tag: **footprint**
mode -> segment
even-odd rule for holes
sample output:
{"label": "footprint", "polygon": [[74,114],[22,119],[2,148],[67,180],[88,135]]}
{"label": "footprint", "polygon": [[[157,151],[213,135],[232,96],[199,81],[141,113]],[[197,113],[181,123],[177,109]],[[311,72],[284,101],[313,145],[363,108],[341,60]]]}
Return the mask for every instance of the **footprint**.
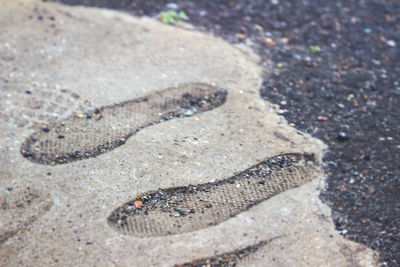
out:
{"label": "footprint", "polygon": [[147,126],[175,118],[186,117],[199,113],[211,110],[223,104],[226,100],[227,90],[205,84],[197,83],[183,84],[177,87],[169,88],[159,92],[155,92],[144,97],[108,106],[89,112],[72,116],[60,122],[52,123],[36,132],[23,142],[20,150],[23,156],[34,162],[44,164],[61,164],[96,156],[111,150],[125,143],[128,138]]}
{"label": "footprint", "polygon": [[40,216],[46,213],[52,207],[52,202],[49,197],[47,197],[37,190],[28,187],[24,189],[16,188],[9,192],[0,193],[0,244],[16,234],[23,231]]}
{"label": "footprint", "polygon": [[175,265],[174,267],[201,267],[205,266],[209,267],[232,266],[236,266],[244,261],[248,261],[251,256],[261,248],[281,236],[279,236],[266,241],[262,241],[250,246],[244,248],[217,255],[212,257],[199,259],[188,263],[180,264]]}
{"label": "footprint", "polygon": [[[0,90],[0,97],[6,104],[3,111],[0,111],[0,115],[5,123],[9,123],[20,128],[33,129],[44,122],[60,120],[69,117],[72,113],[91,108],[91,102],[87,99],[81,99],[79,95],[67,89],[59,89],[50,87],[46,84],[40,84],[27,81],[9,80],[4,86],[4,90]],[[1,115],[4,111],[4,116]]]}
{"label": "footprint", "polygon": [[283,154],[265,160],[240,173],[221,181],[193,186],[163,189],[145,194],[124,204],[111,213],[108,219],[108,224],[122,233],[140,237],[153,237],[190,232],[221,223],[238,214],[279,193],[306,183],[313,179],[317,173],[312,156],[305,156],[298,154]]}

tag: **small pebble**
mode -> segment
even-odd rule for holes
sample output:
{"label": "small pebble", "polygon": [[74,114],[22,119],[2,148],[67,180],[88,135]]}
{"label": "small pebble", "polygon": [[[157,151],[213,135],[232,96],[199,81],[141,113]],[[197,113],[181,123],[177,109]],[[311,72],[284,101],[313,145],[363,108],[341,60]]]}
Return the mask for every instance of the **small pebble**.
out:
{"label": "small pebble", "polygon": [[368,34],[372,32],[373,31],[369,28],[366,28],[362,31],[364,31],[364,33]]}
{"label": "small pebble", "polygon": [[141,207],[143,205],[142,201],[134,201],[134,204],[136,208]]}
{"label": "small pebble", "polygon": [[175,3],[169,3],[165,6],[169,9],[173,9],[174,10],[178,9],[178,5]]}
{"label": "small pebble", "polygon": [[239,33],[235,35],[237,36],[236,37],[242,40],[246,39],[247,37],[247,35]]}
{"label": "small pebble", "polygon": [[182,210],[178,210],[178,213],[182,216],[186,215],[186,213]]}
{"label": "small pebble", "polygon": [[189,109],[190,110],[185,111],[184,115],[188,117],[188,116],[192,116],[193,115],[193,111]]}
{"label": "small pebble", "polygon": [[338,140],[343,142],[349,140],[349,138],[350,138],[346,132],[343,132],[341,131],[337,133],[337,138],[336,136],[337,140]]}
{"label": "small pebble", "polygon": [[392,47],[395,47],[396,45],[395,41],[391,40],[388,40],[387,42],[387,46],[388,45]]}

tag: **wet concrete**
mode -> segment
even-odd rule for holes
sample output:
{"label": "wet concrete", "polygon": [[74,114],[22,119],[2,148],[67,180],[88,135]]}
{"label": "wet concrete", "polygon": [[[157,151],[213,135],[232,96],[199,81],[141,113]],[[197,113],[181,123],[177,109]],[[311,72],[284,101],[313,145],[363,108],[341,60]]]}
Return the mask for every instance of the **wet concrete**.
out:
{"label": "wet concrete", "polygon": [[[246,47],[231,45],[220,39],[190,30],[167,26],[148,18],[139,19],[117,12],[97,9],[75,8],[35,1],[6,1],[1,3],[1,21],[5,31],[0,37],[2,53],[1,62],[1,84],[2,88],[1,109],[1,194],[7,196],[12,191],[29,187],[50,195],[53,205],[30,224],[22,226],[0,245],[0,257],[4,266],[23,265],[102,265],[142,266],[151,265],[168,266],[239,250],[264,240],[275,240],[259,250],[252,260],[257,264],[285,265],[357,265],[376,266],[377,254],[366,247],[346,240],[335,231],[329,208],[320,202],[318,195],[324,183],[322,170],[310,183],[282,193],[219,224],[196,231],[164,237],[140,238],[122,234],[112,229],[107,222],[108,215],[117,207],[133,199],[138,194],[165,188],[207,183],[225,179],[248,168],[263,159],[286,153],[314,155],[317,163],[322,164],[323,150],[327,148],[322,142],[293,128],[278,113],[276,107],[260,98],[261,70],[258,57]],[[79,114],[97,106],[109,105],[137,98],[164,88],[172,87],[185,82],[204,83],[228,89],[228,97],[225,104],[214,110],[177,120],[172,120],[144,128],[123,145],[96,157],[61,165],[49,166],[32,163],[21,155],[19,149],[23,140],[48,121],[61,121],[75,112]],[[12,210],[4,210],[0,227],[7,230],[9,226],[3,219],[13,217]]]}

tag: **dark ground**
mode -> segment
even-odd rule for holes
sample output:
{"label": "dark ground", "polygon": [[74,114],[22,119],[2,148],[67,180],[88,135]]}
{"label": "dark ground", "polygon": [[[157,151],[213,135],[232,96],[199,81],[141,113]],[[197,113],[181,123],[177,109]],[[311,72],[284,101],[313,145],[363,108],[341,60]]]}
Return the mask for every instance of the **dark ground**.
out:
{"label": "dark ground", "polygon": [[[284,116],[300,130],[308,132],[326,142],[330,149],[325,157],[328,187],[321,195],[321,199],[331,206],[337,229],[347,238],[366,245],[380,252],[383,265],[400,266],[400,65],[400,1],[378,0],[297,0],[243,0],[187,1],[175,1],[179,10],[184,10],[190,18],[189,22],[200,30],[210,32],[233,43],[244,42],[251,45],[265,61],[272,60],[275,72],[271,73],[267,68],[260,93],[262,97],[280,105],[281,109],[287,110]],[[112,8],[126,11],[133,14],[154,16],[168,9],[166,0],[57,0],[63,3]],[[346,134],[340,138],[336,135],[341,131]]]}

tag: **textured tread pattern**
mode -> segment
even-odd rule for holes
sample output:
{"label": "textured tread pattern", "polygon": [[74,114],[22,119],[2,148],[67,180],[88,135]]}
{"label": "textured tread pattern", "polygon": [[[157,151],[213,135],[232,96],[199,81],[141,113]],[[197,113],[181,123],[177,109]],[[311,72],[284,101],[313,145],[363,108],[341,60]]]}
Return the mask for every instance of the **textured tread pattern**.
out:
{"label": "textured tread pattern", "polygon": [[33,83],[14,80],[5,80],[4,86],[4,90],[0,90],[0,94],[2,109],[0,112],[0,116],[5,123],[9,123],[15,125],[20,128],[33,129],[50,121],[54,121],[61,120],[75,113],[81,113],[92,108],[92,103],[87,99],[83,99],[77,94],[70,90],[57,88],[51,88],[46,84]]}
{"label": "textured tread pattern", "polygon": [[128,138],[147,126],[174,118],[187,117],[216,108],[226,102],[227,90],[200,83],[192,83],[152,93],[144,97],[105,107],[81,114],[74,115],[62,121],[50,124],[36,132],[23,142],[20,150],[23,156],[34,162],[44,164],[60,164],[91,157],[107,152],[125,143]]}
{"label": "textured tread pattern", "polygon": [[188,263],[180,264],[175,265],[175,267],[231,267],[237,266],[238,263],[242,263],[242,261],[248,261],[251,256],[261,248],[279,237],[276,237],[266,241],[262,241],[250,246],[244,248],[217,255],[212,257],[199,259]]}
{"label": "textured tread pattern", "polygon": [[22,231],[32,223],[40,216],[46,213],[51,207],[53,203],[50,197],[46,196],[39,191],[28,187],[24,189],[16,188],[10,192],[0,193],[0,244],[4,242],[9,238]]}
{"label": "textured tread pattern", "polygon": [[190,232],[218,224],[238,214],[279,193],[306,183],[315,178],[317,171],[311,156],[304,156],[297,154],[284,154],[267,159],[236,175],[221,181],[193,186],[162,189],[142,195],[133,200],[126,203],[112,212],[108,219],[110,225],[122,233],[142,237],[151,237]]}

